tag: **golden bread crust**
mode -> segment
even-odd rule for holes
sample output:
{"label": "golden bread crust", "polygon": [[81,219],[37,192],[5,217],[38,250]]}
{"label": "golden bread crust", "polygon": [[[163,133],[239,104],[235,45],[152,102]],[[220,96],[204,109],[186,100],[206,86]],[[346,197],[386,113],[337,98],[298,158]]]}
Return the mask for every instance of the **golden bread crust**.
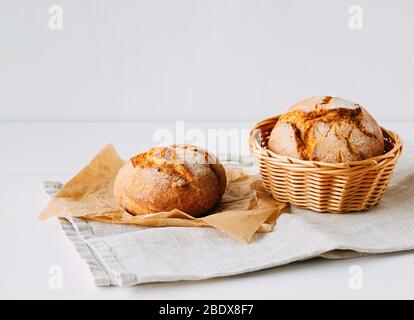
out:
{"label": "golden bread crust", "polygon": [[142,214],[166,211],[178,209],[195,216],[202,215],[219,203],[224,193],[226,186],[226,176],[224,168],[219,162],[217,158],[200,148],[188,145],[172,145],[174,146],[153,148],[146,152],[138,155],[130,159],[120,170],[115,180],[114,189],[114,195],[116,200],[122,208],[133,214]]}
{"label": "golden bread crust", "polygon": [[291,107],[289,111],[281,116],[272,131],[268,143],[269,149],[279,154],[305,160],[321,161],[334,163],[364,160],[384,153],[384,141],[381,129],[373,117],[360,105],[343,99],[326,96],[327,97],[313,97],[300,102]]}

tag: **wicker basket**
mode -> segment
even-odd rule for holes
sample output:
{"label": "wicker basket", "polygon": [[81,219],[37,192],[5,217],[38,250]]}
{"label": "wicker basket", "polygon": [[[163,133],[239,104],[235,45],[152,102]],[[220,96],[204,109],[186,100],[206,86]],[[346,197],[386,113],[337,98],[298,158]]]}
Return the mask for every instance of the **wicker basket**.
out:
{"label": "wicker basket", "polygon": [[397,134],[382,128],[385,142],[385,154],[362,161],[343,163],[331,163],[312,161],[306,161],[279,155],[267,149],[267,144],[271,131],[278,120],[279,115],[259,122],[250,132],[249,144],[255,161],[259,165],[261,179],[266,190],[271,193],[276,200],[289,203],[295,206],[309,209],[319,212],[332,212],[341,213],[366,210],[371,208],[377,204],[387,189],[392,172],[402,151],[402,145]]}

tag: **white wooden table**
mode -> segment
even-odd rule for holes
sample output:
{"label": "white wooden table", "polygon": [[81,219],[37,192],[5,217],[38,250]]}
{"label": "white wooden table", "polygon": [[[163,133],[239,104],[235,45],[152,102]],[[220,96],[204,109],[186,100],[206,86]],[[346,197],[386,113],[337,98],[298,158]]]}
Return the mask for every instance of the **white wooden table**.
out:
{"label": "white wooden table", "polygon": [[[143,285],[130,288],[99,288],[94,286],[87,265],[79,256],[54,219],[44,222],[37,220],[37,213],[47,204],[48,198],[42,189],[41,182],[46,179],[65,181],[83,167],[99,149],[109,142],[114,143],[121,155],[125,158],[142,151],[155,144],[153,134],[159,128],[174,128],[176,123],[120,122],[0,122],[0,298],[41,298],[144,299],[270,299],[295,298],[414,298],[414,253],[402,253],[374,256],[348,260],[332,261],[319,259],[296,263],[283,267],[232,277],[193,282],[183,282]],[[247,129],[253,124],[254,120],[248,122],[185,123],[185,129],[198,128],[204,130],[218,128],[235,128],[245,139]],[[384,126],[398,132],[407,143],[414,143],[414,122],[387,122]],[[355,264],[363,269],[363,286],[362,290],[349,288],[350,268]],[[62,268],[62,289],[51,289],[49,285],[50,269],[54,264]]]}

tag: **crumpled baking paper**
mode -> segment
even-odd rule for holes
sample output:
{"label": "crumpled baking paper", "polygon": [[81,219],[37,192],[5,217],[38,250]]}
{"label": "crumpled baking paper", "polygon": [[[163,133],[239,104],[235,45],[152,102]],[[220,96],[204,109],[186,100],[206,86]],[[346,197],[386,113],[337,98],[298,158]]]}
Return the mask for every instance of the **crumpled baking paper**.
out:
{"label": "crumpled baking paper", "polygon": [[116,202],[113,196],[113,186],[116,175],[125,162],[120,157],[113,145],[107,145],[96,155],[94,159],[75,176],[63,186],[60,190],[51,200],[45,209],[40,213],[39,218],[44,219],[51,217],[78,217],[110,223],[133,224],[141,226],[154,227],[214,227],[234,239],[246,243],[250,242],[255,232],[268,232],[272,230],[278,217],[288,205],[276,201],[266,192],[257,177],[244,173],[241,169],[231,168],[226,168],[228,184],[220,206],[208,215],[199,218],[195,218],[179,210],[139,215],[132,215],[120,207]]}

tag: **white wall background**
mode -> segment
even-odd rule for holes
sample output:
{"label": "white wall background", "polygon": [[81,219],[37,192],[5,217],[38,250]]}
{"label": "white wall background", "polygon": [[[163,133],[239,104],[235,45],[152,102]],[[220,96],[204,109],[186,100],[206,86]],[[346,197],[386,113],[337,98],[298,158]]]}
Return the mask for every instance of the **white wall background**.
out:
{"label": "white wall background", "polygon": [[[298,99],[313,95],[337,95],[363,103],[379,120],[414,119],[414,108],[412,101],[414,66],[414,1],[408,0],[335,0],[292,1],[260,0],[141,0],[137,1],[59,0],[0,0],[0,120],[86,120],[93,119],[168,120],[205,119],[216,120],[259,119],[281,112]],[[350,5],[362,5],[364,16],[364,29],[352,30],[348,27]],[[54,4],[63,6],[63,30],[49,30],[49,7]]]}

